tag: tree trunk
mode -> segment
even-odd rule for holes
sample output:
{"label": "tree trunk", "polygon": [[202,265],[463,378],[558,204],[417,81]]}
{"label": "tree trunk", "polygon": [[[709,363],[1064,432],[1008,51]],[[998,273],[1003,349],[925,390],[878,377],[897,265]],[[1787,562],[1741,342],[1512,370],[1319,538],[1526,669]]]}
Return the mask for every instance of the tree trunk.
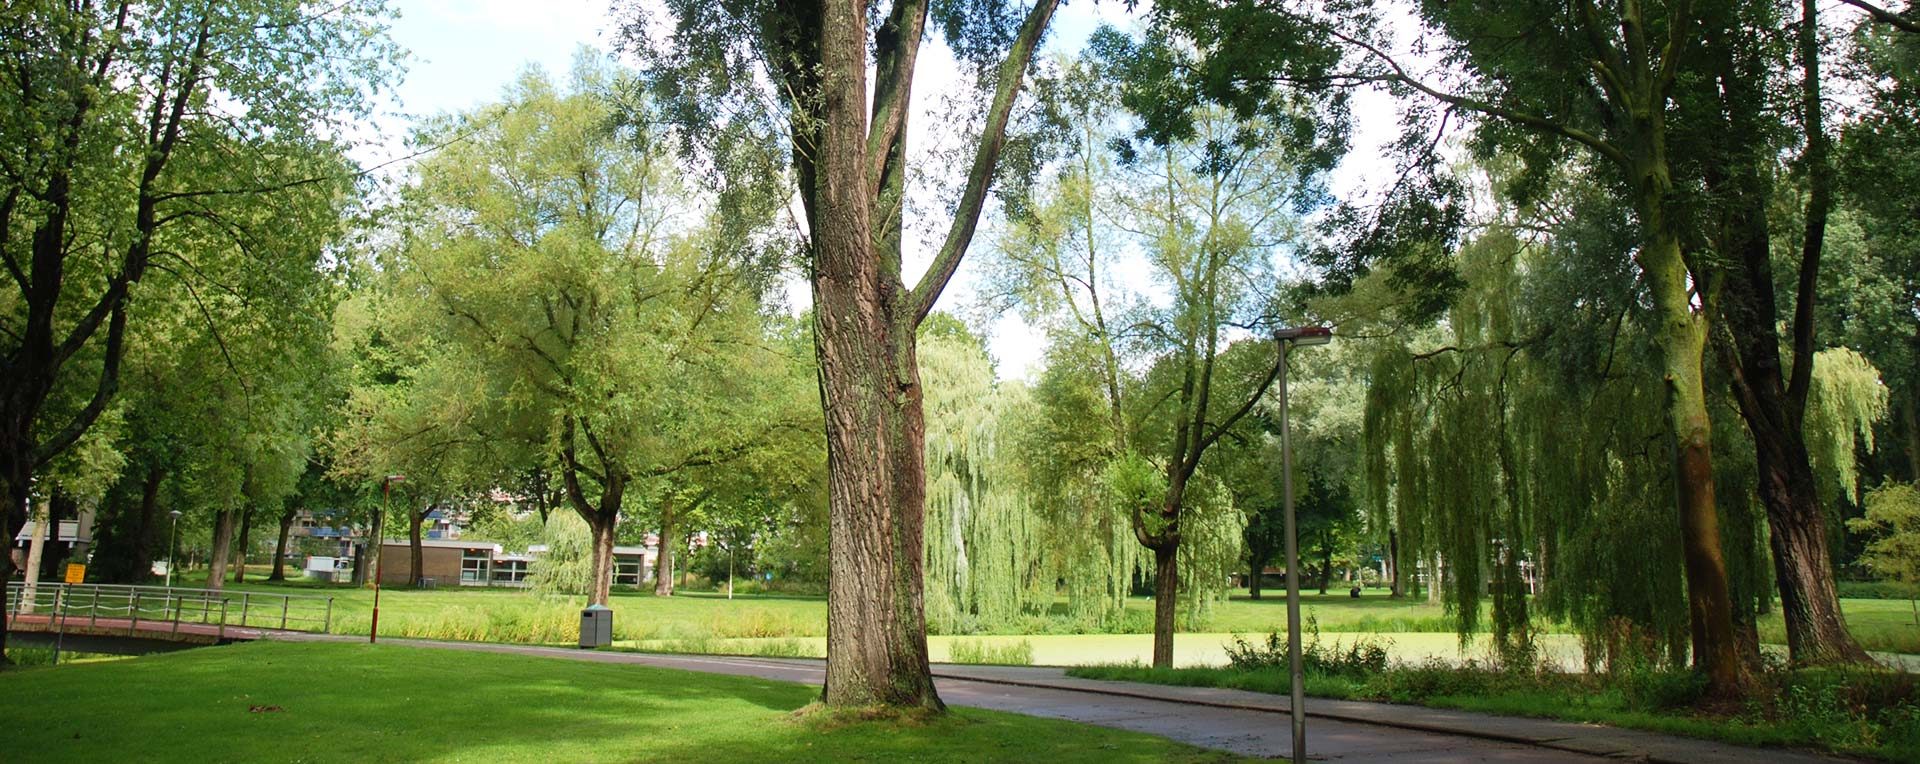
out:
{"label": "tree trunk", "polygon": [[235,568],[234,583],[243,583],[246,573],[246,561],[250,546],[251,519],[254,509],[250,506],[241,513],[238,533],[238,542],[234,552],[234,562]]}
{"label": "tree trunk", "polygon": [[[151,543],[154,530],[153,525],[157,512],[157,496],[166,471],[154,465],[148,469],[143,479],[136,526],[136,534],[132,548],[136,557],[134,569],[138,573],[129,583],[143,583],[149,580],[154,556]],[[172,549],[167,550],[169,567],[173,566]],[[169,544],[173,543],[170,527],[168,533]]]}
{"label": "tree trunk", "polygon": [[380,562],[384,540],[384,510],[377,510],[372,511],[372,522],[368,532],[362,561],[359,566],[362,586],[372,587],[380,574]]}
{"label": "tree trunk", "polygon": [[867,20],[860,3],[827,2],[820,26],[820,112],[812,189],[802,189],[811,199],[815,335],[828,448],[829,486],[829,601],[825,703],[840,707],[881,706],[943,710],[933,685],[927,653],[923,600],[924,437],[914,331],[920,316],[896,269],[886,268],[874,241],[874,191],[867,182]]}
{"label": "tree trunk", "polygon": [[1155,548],[1154,633],[1152,659],[1152,666],[1156,668],[1171,668],[1173,664],[1173,646],[1176,617],[1176,603],[1178,580],[1176,544],[1163,544]]}
{"label": "tree trunk", "polygon": [[593,571],[589,596],[589,604],[607,605],[609,603],[614,569],[614,549],[616,537],[617,522],[602,521],[590,523],[592,539],[592,550],[591,559]]}
{"label": "tree trunk", "polygon": [[1405,596],[1399,563],[1399,547],[1397,535],[1397,531],[1389,529],[1388,551],[1385,562],[1388,569],[1386,574],[1389,582],[1390,592],[1390,597],[1399,598]]}
{"label": "tree trunk", "polygon": [[[27,480],[23,462],[24,450],[8,450],[19,446],[17,442],[0,443],[0,503],[0,530],[7,542],[7,551],[0,555],[0,615],[10,612],[6,582],[10,581],[15,569],[12,553],[12,540],[24,526],[26,516]],[[11,666],[13,662],[7,656],[7,638],[9,630],[0,624],[0,668]]]}
{"label": "tree trunk", "polygon": [[424,558],[422,540],[422,527],[427,512],[411,510],[407,511],[409,526],[410,575],[409,580],[410,586],[418,588],[422,585],[424,570]]}
{"label": "tree trunk", "polygon": [[[1826,521],[1803,432],[1806,394],[1812,375],[1815,288],[1831,199],[1826,137],[1820,122],[1818,56],[1813,2],[1806,2],[1801,50],[1807,77],[1803,83],[1810,189],[1802,254],[1796,268],[1798,288],[1793,323],[1793,367],[1790,380],[1782,363],[1772,244],[1768,220],[1769,158],[1735,140],[1708,166],[1707,187],[1721,202],[1718,249],[1728,261],[1719,314],[1731,343],[1716,343],[1728,357],[1736,403],[1754,443],[1759,496],[1766,510],[1777,583],[1792,661],[1798,665],[1872,662],[1846,628],[1833,580]],[[1730,45],[1716,45],[1727,134],[1758,136],[1762,98],[1755,88],[1757,63],[1742,69]]]}
{"label": "tree trunk", "polygon": [[1436,605],[1442,604],[1445,575],[1444,570],[1444,559],[1442,555],[1436,552],[1429,564],[1429,573],[1425,592],[1428,603]]}
{"label": "tree trunk", "polygon": [[219,510],[216,515],[206,588],[217,590],[223,589],[226,570],[231,552],[234,527],[234,510]]}
{"label": "tree trunk", "polygon": [[283,511],[279,519],[279,528],[271,571],[267,580],[272,581],[285,581],[284,571],[286,554],[290,538],[290,532],[298,511],[294,509],[290,508]]}
{"label": "tree trunk", "polygon": [[1267,564],[1270,553],[1262,552],[1250,560],[1250,576],[1248,582],[1249,595],[1252,600],[1260,600],[1262,596],[1263,571]]}
{"label": "tree trunk", "polygon": [[672,596],[674,592],[675,557],[679,543],[677,523],[673,498],[669,496],[662,500],[660,509],[661,515],[654,574],[655,582],[654,595],[659,596]]}
{"label": "tree trunk", "polygon": [[43,580],[64,581],[64,566],[71,555],[72,544],[60,542],[59,534],[60,524],[66,518],[78,519],[78,503],[66,491],[56,488],[50,495],[47,508],[48,540],[51,544],[43,553],[41,565],[41,576]]}
{"label": "tree trunk", "polygon": [[1319,585],[1319,594],[1325,595],[1328,589],[1331,572],[1332,543],[1330,539],[1323,541],[1321,548],[1322,553],[1321,558]]}

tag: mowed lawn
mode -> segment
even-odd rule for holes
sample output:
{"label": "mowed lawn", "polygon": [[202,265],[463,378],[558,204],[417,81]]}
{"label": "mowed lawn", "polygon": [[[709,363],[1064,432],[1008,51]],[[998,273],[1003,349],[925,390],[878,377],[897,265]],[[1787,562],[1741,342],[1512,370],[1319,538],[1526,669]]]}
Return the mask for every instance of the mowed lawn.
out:
{"label": "mowed lawn", "polygon": [[[615,591],[615,639],[631,643],[669,641],[691,644],[707,640],[821,638],[826,631],[825,598],[801,595],[741,594],[729,601],[722,593],[683,591],[672,597],[654,597],[650,591]],[[422,591],[387,587],[381,594],[381,631],[383,635],[519,643],[568,643],[577,638],[579,599],[545,597],[523,590],[454,587]],[[1381,590],[1368,590],[1362,598],[1351,598],[1343,591],[1302,594],[1303,611],[1325,634],[1434,634],[1451,632],[1451,622],[1441,606],[1410,597],[1394,599]],[[1920,626],[1914,626],[1910,604],[1903,600],[1843,599],[1850,628],[1870,651],[1920,654]],[[1271,590],[1261,601],[1238,594],[1215,606],[1195,634],[1262,634],[1285,628],[1284,594]],[[252,582],[227,587],[233,591],[333,596],[333,632],[366,634],[371,622],[372,591],[348,587]],[[1036,617],[996,635],[1062,634],[1063,620]],[[1152,600],[1140,596],[1127,603],[1140,634],[1150,630]],[[1785,644],[1784,631],[1777,612],[1764,617],[1759,630],[1764,643]]]}
{"label": "mowed lawn", "polygon": [[1241,760],[1139,733],[963,708],[932,722],[870,721],[832,723],[792,714],[816,698],[818,688],[774,681],[559,659],[386,646],[262,642],[114,661],[0,672],[0,719],[4,719],[6,761],[703,761],[887,761],[1212,762]]}

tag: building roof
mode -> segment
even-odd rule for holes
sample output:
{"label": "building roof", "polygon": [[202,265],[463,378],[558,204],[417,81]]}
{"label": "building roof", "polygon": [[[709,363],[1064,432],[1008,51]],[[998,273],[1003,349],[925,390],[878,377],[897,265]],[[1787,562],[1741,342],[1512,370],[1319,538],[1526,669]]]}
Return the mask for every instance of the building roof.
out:
{"label": "building roof", "polygon": [[[422,538],[419,544],[424,548],[451,548],[467,550],[472,549],[485,549],[497,554],[502,551],[500,545],[487,541],[475,540]],[[383,540],[382,547],[410,548],[410,541],[406,539],[396,539],[388,538]]]}

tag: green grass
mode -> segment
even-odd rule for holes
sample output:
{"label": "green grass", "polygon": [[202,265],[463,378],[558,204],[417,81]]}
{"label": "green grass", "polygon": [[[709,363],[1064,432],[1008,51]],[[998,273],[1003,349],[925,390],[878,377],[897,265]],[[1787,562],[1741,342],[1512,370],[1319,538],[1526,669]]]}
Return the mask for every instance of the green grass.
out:
{"label": "green grass", "polygon": [[[1873,651],[1915,654],[1920,652],[1920,625],[1916,625],[1912,603],[1906,600],[1886,599],[1843,599],[1841,603],[1849,630],[1866,649]],[[1784,623],[1777,611],[1762,618],[1758,626],[1761,640],[1768,643],[1785,644]]]}
{"label": "green grass", "polygon": [[[1697,684],[1687,672],[1647,673],[1620,678],[1556,673],[1511,673],[1430,665],[1398,667],[1370,676],[1339,676],[1308,672],[1304,692],[1314,697],[1406,703],[1503,715],[1539,717],[1633,728],[1752,746],[1814,748],[1899,761],[1920,761],[1920,703],[1912,677],[1888,672],[1782,672],[1769,677],[1759,696],[1738,713],[1718,715],[1695,713],[1688,705],[1697,694]],[[1156,669],[1138,665],[1072,667],[1067,673],[1075,677],[1184,686],[1222,687],[1276,694],[1290,693],[1290,678],[1284,667],[1254,669],[1216,668]]]}
{"label": "green grass", "polygon": [[[826,635],[825,598],[805,595],[739,594],[732,601],[719,593],[682,591],[673,597],[654,597],[650,591],[617,590],[613,596],[616,639],[627,642],[666,641],[689,645],[717,640],[811,640]],[[525,590],[454,586],[425,591],[388,587],[381,594],[382,635],[463,640],[547,644],[569,643],[577,639],[579,598],[546,598]],[[1303,615],[1317,620],[1323,633],[1380,633],[1418,647],[1415,654],[1399,657],[1417,661],[1433,652],[1427,644],[1454,627],[1441,606],[1410,597],[1393,599],[1383,590],[1368,590],[1357,600],[1338,589],[1324,596],[1303,592]],[[1842,599],[1851,629],[1869,650],[1920,654],[1920,627],[1914,626],[1911,606],[1904,600]],[[1214,647],[1228,634],[1263,634],[1284,627],[1285,596],[1271,592],[1257,602],[1239,594],[1215,606],[1201,624],[1186,633],[1207,641],[1208,662],[1217,662]],[[368,589],[303,582],[229,584],[228,591],[333,597],[333,632],[364,635],[370,627],[372,592]],[[977,637],[1076,636],[1061,604],[1052,617],[1034,617]],[[1069,649],[1098,648],[1098,660],[1124,662],[1135,655],[1128,640],[1083,640]],[[1150,632],[1152,600],[1142,597],[1129,600],[1129,634]],[[1783,644],[1785,634],[1776,612],[1759,625],[1763,642]],[[1051,639],[1035,641],[1036,663],[1057,663],[1051,650]],[[189,572],[185,578],[197,586],[205,573]],[[262,625],[262,614],[255,610],[253,624]],[[1558,633],[1550,624],[1543,632]]]}
{"label": "green grass", "polygon": [[757,679],[558,659],[385,646],[267,643],[190,650],[117,662],[20,670],[0,674],[0,718],[7,719],[7,749],[14,760],[57,761],[797,761],[943,761],[1044,760],[1059,762],[1231,761],[1235,758],[1136,733],[971,709],[930,721],[827,721],[793,714],[817,696],[814,687]]}

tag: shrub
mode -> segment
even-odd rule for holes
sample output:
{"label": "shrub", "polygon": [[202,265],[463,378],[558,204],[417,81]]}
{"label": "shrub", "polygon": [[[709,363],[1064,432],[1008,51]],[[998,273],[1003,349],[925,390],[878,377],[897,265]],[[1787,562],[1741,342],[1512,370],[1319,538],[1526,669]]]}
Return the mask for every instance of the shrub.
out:
{"label": "shrub", "polygon": [[954,663],[967,664],[1012,665],[1031,665],[1033,661],[1033,650],[1030,641],[1024,639],[1014,642],[979,640],[954,640],[949,647],[949,660]]}
{"label": "shrub", "polygon": [[[1323,675],[1363,678],[1387,671],[1391,641],[1369,636],[1358,636],[1350,643],[1334,642],[1331,646],[1322,642],[1316,620],[1309,617],[1302,643],[1302,663],[1304,671]],[[1227,649],[1230,666],[1240,670],[1290,669],[1287,640],[1280,632],[1273,632],[1261,643],[1250,643],[1237,635]]]}

